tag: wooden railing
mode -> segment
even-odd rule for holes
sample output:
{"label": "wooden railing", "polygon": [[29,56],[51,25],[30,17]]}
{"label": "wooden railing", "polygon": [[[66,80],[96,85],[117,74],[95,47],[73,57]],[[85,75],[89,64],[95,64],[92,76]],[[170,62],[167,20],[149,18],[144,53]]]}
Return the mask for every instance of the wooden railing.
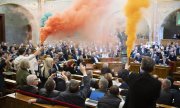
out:
{"label": "wooden railing", "polygon": [[[170,67],[168,66],[156,65],[154,71],[151,73],[154,74],[158,75],[158,77],[162,78],[166,78],[169,74]],[[135,72],[139,72],[140,70],[140,65],[142,64],[138,63],[130,63],[130,71]]]}

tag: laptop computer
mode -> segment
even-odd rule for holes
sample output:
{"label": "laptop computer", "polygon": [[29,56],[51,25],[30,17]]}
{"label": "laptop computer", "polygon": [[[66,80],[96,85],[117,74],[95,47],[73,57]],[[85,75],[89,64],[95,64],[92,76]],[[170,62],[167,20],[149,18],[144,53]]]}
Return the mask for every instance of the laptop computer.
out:
{"label": "laptop computer", "polygon": [[99,91],[95,91],[95,90],[91,92],[90,97],[86,100],[85,104],[88,105],[93,106],[97,106],[98,100],[104,96],[106,94],[104,93]]}

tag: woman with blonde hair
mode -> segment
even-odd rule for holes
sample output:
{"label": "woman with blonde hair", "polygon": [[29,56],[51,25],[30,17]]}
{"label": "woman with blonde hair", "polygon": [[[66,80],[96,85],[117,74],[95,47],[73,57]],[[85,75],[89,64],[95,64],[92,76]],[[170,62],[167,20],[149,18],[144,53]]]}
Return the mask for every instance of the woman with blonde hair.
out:
{"label": "woman with blonde hair", "polygon": [[19,86],[19,87],[27,84],[26,79],[29,74],[30,74],[28,70],[30,67],[29,61],[25,59],[21,61],[19,67],[19,69],[16,74],[16,78],[17,86]]}
{"label": "woman with blonde hair", "polygon": [[50,72],[49,72],[52,67],[53,67],[53,62],[54,64],[53,58],[49,57],[48,57],[46,58],[45,58],[43,62],[44,64],[42,68],[41,67],[40,75],[41,83],[40,88],[44,87],[44,85],[46,81],[50,75]]}

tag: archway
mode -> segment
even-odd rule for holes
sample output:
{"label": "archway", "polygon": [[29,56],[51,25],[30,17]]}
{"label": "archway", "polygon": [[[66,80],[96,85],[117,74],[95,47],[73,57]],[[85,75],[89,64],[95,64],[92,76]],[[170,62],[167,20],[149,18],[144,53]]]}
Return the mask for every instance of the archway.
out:
{"label": "archway", "polygon": [[[162,31],[163,39],[169,39],[178,38],[177,35],[180,34],[180,25],[177,24],[177,19],[178,21],[177,17],[178,13],[180,16],[180,9],[179,9],[177,10],[176,10],[171,13],[167,16],[163,22],[162,26],[161,24]],[[180,18],[179,19],[180,21]]]}
{"label": "archway", "polygon": [[35,37],[33,37],[37,29],[37,24],[36,26],[35,20],[33,16],[27,9],[20,5],[11,3],[8,3],[4,4],[0,4],[0,13],[5,15],[5,37],[7,42],[11,44],[14,43],[18,43],[18,44],[23,42],[27,42],[28,39],[35,39]]}

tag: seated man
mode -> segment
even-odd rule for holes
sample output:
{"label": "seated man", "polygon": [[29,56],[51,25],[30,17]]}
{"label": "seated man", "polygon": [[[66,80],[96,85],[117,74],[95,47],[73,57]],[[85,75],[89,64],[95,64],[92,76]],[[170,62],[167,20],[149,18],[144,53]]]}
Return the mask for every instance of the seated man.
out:
{"label": "seated man", "polygon": [[[54,99],[66,102],[72,104],[77,105],[83,107],[85,107],[85,101],[87,97],[88,93],[90,89],[90,79],[87,75],[86,71],[85,66],[84,67],[81,63],[80,65],[80,69],[84,77],[83,78],[83,82],[84,86],[82,90],[80,90],[79,83],[75,80],[71,80],[69,84],[69,86],[67,90],[59,94],[59,96],[55,98]],[[67,77],[65,77],[66,81],[67,83]]]}
{"label": "seated man", "polygon": [[177,61],[177,58],[174,52],[172,51],[171,50],[169,57],[168,56],[168,61]]}
{"label": "seated man", "polygon": [[[49,77],[45,84],[45,88],[40,89],[39,94],[40,95],[48,98],[52,98],[58,96],[60,92],[56,90],[54,90],[56,86],[56,84],[54,80],[50,77],[50,79]],[[46,104],[50,104],[51,103],[47,101],[43,101],[39,98],[40,99],[35,100],[37,99],[33,100],[38,103]],[[34,101],[32,100],[31,100],[32,102]]]}
{"label": "seated man", "polygon": [[39,94],[40,95],[50,98],[58,96],[60,92],[56,90],[54,90],[56,86],[56,85],[55,81],[51,78],[47,78],[49,79],[46,81],[44,88],[45,86],[45,88],[40,89]]}
{"label": "seated man", "polygon": [[98,104],[98,108],[119,108],[119,103],[120,105],[121,100],[119,96],[119,87],[114,85],[115,86],[111,86],[109,91],[108,94],[100,99],[99,98]]}
{"label": "seated man", "polygon": [[[56,86],[55,90],[61,91],[65,91],[67,87],[66,82],[63,78],[64,77],[59,76],[61,77],[58,76],[54,78],[55,82],[56,82]],[[64,74],[68,79],[69,80],[71,80],[71,73],[69,72],[63,72]],[[58,72],[57,74],[59,74]]]}
{"label": "seated man", "polygon": [[101,78],[98,83],[99,89],[96,89],[96,91],[102,92],[106,94],[107,92],[109,83],[107,79],[103,78]]}
{"label": "seated man", "polygon": [[135,63],[141,63],[142,59],[140,54],[138,53],[137,52],[135,59]]}
{"label": "seated man", "polygon": [[27,85],[19,86],[18,90],[19,89],[22,90],[26,92],[29,92],[34,94],[38,94],[38,87],[37,87],[39,80],[36,75],[35,75],[29,74],[31,75],[28,75],[26,79],[27,81]]}
{"label": "seated man", "polygon": [[171,92],[170,93],[171,81],[167,79],[164,79],[162,82],[162,84],[160,96],[158,100],[157,99],[157,103],[162,104],[168,105],[172,105],[173,96]]}

